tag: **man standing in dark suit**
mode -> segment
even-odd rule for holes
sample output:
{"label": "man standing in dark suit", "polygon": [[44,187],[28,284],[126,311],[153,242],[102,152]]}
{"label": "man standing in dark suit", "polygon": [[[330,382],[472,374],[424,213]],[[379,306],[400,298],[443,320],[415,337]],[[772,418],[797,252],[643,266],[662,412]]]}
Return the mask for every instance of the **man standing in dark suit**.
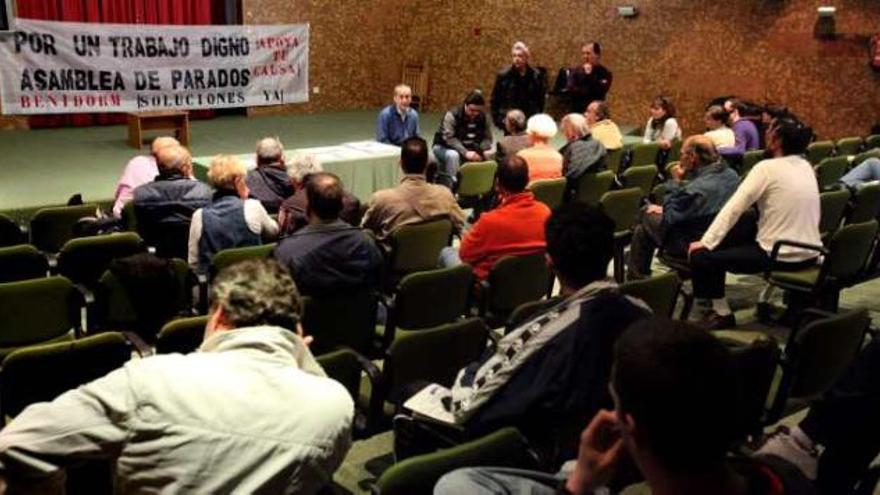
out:
{"label": "man standing in dark suit", "polygon": [[493,121],[498,128],[507,132],[503,121],[509,110],[518,109],[524,113],[526,118],[538,113],[542,113],[544,109],[546,86],[546,75],[543,70],[531,67],[528,62],[530,55],[528,47],[522,42],[518,41],[512,46],[512,54],[513,62],[511,66],[497,74],[491,98],[491,112]]}

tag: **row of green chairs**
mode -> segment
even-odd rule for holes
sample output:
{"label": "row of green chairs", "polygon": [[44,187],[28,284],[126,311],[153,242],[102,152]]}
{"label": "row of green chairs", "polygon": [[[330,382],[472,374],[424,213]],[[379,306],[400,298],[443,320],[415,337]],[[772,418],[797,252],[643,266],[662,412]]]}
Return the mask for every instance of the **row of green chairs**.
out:
{"label": "row of green chairs", "polygon": [[806,158],[811,164],[816,165],[828,158],[833,156],[842,157],[849,157],[856,156],[863,152],[880,148],[880,135],[871,135],[864,139],[860,137],[848,137],[839,139],[835,142],[830,140],[813,142],[807,147]]}
{"label": "row of green chairs", "polygon": [[30,220],[28,229],[23,228],[9,216],[0,214],[0,247],[5,247],[29,243],[45,253],[57,253],[66,242],[75,237],[74,227],[78,221],[84,217],[94,217],[98,209],[98,204],[83,204],[85,205],[66,206],[42,208],[36,212]]}

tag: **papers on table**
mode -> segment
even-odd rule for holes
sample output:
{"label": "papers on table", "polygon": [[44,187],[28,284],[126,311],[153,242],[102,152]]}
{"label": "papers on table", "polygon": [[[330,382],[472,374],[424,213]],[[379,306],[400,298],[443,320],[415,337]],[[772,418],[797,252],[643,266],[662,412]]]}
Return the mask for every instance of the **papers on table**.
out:
{"label": "papers on table", "polygon": [[[314,156],[322,163],[361,160],[385,157],[397,157],[400,153],[399,147],[374,141],[358,141],[336,145],[296,149],[286,151],[285,156],[289,160],[295,156],[306,154]],[[255,153],[238,154],[239,159],[244,163],[248,170],[255,168]],[[213,156],[194,157],[192,162],[209,168]]]}

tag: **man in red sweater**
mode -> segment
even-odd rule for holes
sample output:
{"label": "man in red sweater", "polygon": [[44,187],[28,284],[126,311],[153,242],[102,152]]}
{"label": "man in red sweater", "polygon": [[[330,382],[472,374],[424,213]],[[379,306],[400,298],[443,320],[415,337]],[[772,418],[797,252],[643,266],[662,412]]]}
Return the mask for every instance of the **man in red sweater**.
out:
{"label": "man in red sweater", "polygon": [[524,255],[544,251],[546,247],[544,229],[545,223],[552,213],[548,207],[535,199],[531,191],[526,190],[529,175],[526,160],[514,155],[499,165],[495,188],[501,204],[495,209],[482,214],[477,222],[463,237],[457,256],[453,248],[447,248],[442,255],[442,264],[447,267],[458,263],[458,259],[472,266],[475,274],[480,280],[485,279],[489,271],[499,258],[509,255]]}

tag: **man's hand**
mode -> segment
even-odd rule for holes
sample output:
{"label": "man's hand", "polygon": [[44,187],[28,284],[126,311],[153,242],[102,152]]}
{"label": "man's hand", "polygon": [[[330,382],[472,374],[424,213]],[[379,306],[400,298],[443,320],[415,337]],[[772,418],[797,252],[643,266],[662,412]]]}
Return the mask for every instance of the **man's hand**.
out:
{"label": "man's hand", "polygon": [[472,162],[476,161],[480,161],[482,158],[480,154],[474,151],[467,151],[464,156],[465,160],[468,161]]}
{"label": "man's hand", "polygon": [[666,150],[670,149],[671,147],[671,141],[666,139],[658,139],[657,142],[660,148]]}
{"label": "man's hand", "polygon": [[694,252],[701,250],[707,249],[707,247],[700,241],[694,241],[689,244],[688,251],[688,257],[690,258]]}
{"label": "man's hand", "polygon": [[302,325],[298,322],[296,330],[297,335],[301,337],[305,345],[308,347],[313,343],[314,337],[310,335],[306,336],[303,329]]}
{"label": "man's hand", "polygon": [[584,64],[583,67],[586,74],[591,74],[593,68],[592,64]]}
{"label": "man's hand", "polygon": [[653,204],[649,204],[646,209],[646,213],[650,215],[662,215],[663,213],[663,207],[659,205]]}
{"label": "man's hand", "polygon": [[620,434],[619,425],[616,413],[606,410],[600,410],[581,434],[578,455],[575,468],[568,480],[565,487],[572,493],[578,495],[590,493],[599,487],[606,485],[610,480],[623,449],[623,441]]}
{"label": "man's hand", "polygon": [[673,179],[677,181],[681,181],[684,176],[686,171],[684,167],[680,164],[678,164],[670,169],[670,174]]}

